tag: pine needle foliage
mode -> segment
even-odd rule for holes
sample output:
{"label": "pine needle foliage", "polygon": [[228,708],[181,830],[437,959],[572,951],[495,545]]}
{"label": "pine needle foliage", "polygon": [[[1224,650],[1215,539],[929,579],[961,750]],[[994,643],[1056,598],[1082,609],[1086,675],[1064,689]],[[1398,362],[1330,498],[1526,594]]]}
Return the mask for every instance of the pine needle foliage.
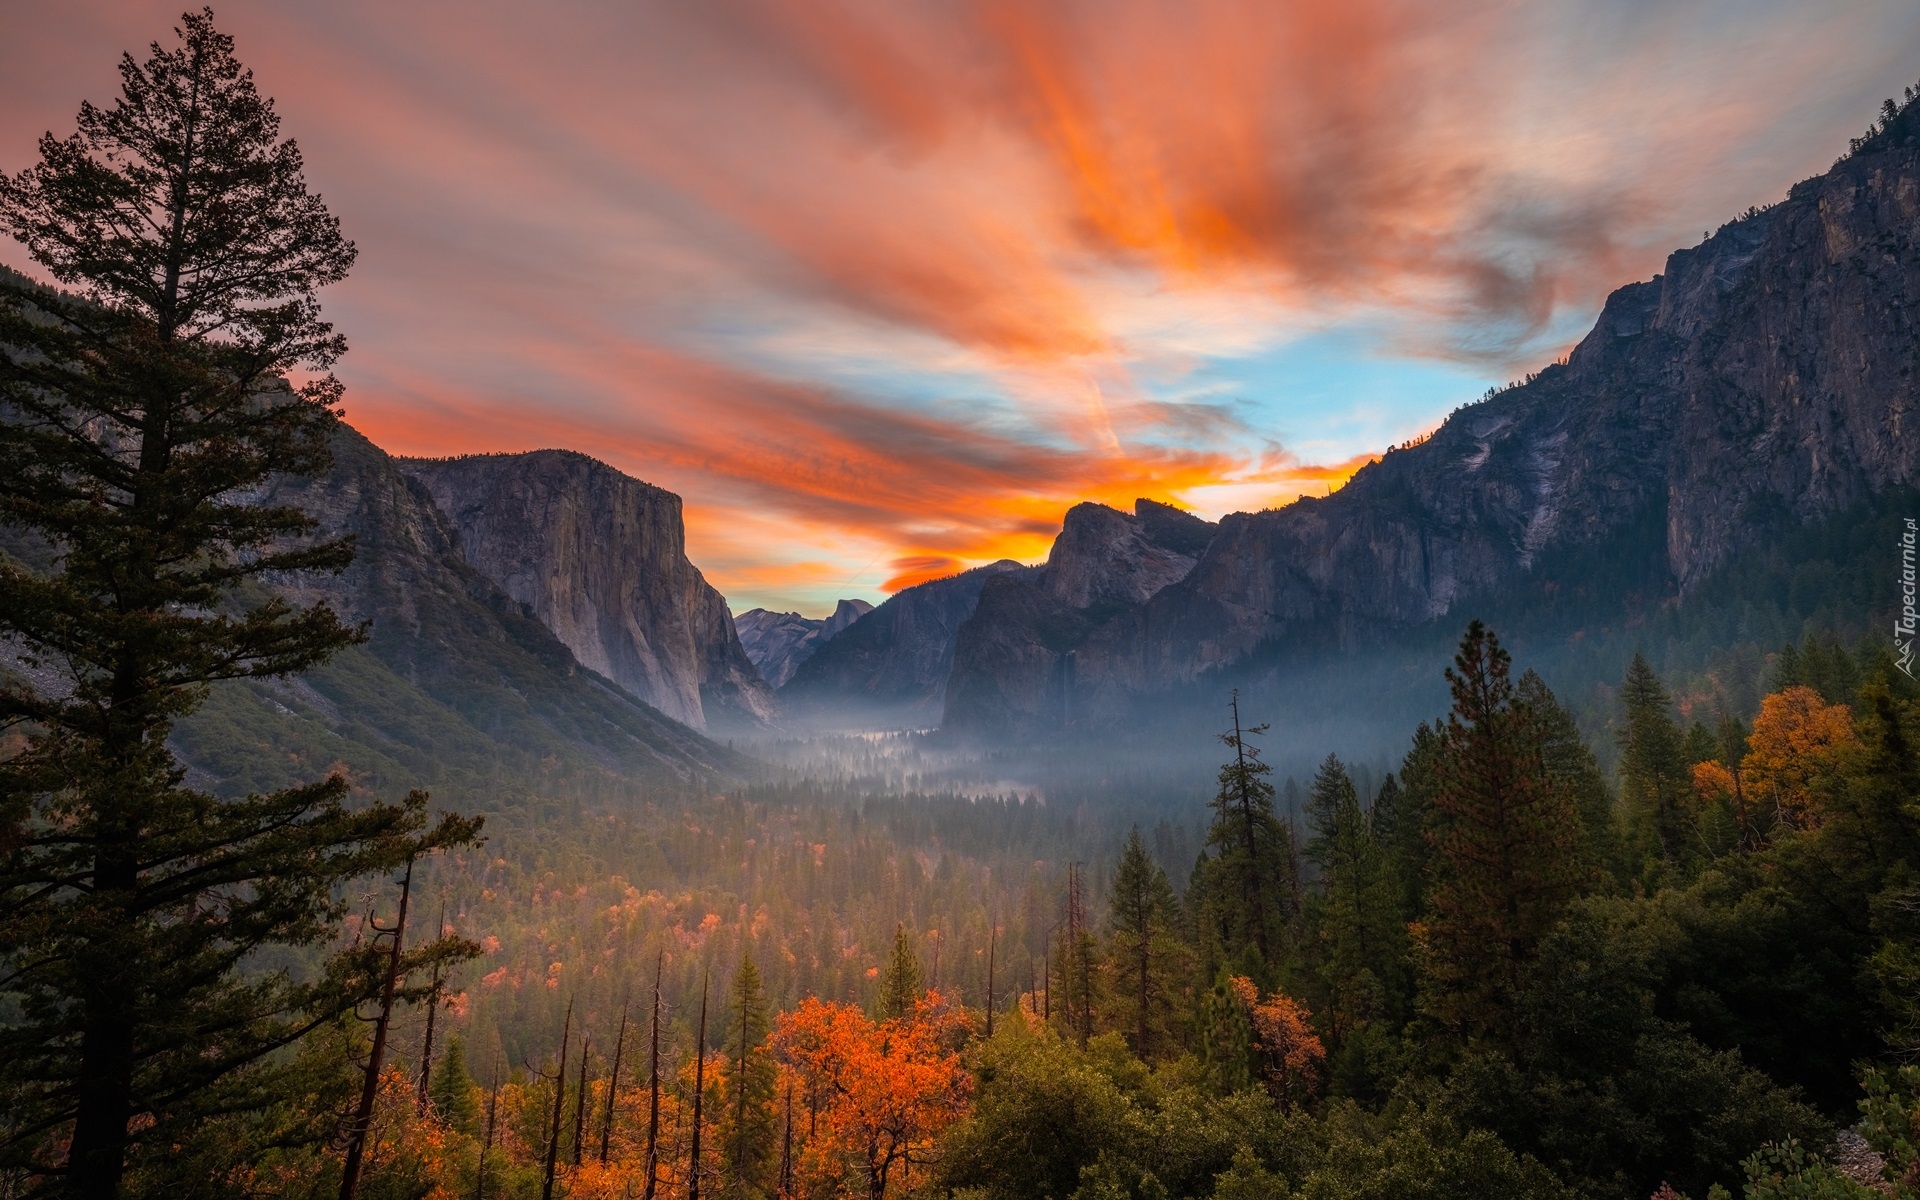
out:
{"label": "pine needle foliage", "polygon": [[[477,823],[447,817],[429,829],[423,793],[396,804],[351,802],[338,776],[226,801],[189,785],[168,744],[173,728],[222,681],[292,675],[364,637],[323,603],[298,608],[262,585],[303,572],[340,570],[352,557],[348,541],[314,537],[314,521],[295,509],[249,502],[271,475],[322,472],[341,387],[328,371],[346,344],[321,317],[315,290],[345,277],[355,250],[303,177],[300,153],[206,11],[182,18],[177,45],[121,61],[121,97],[109,108],[83,104],[73,136],[41,138],[38,163],[0,180],[0,226],[66,291],[0,278],[0,518],[13,540],[41,548],[36,563],[0,560],[0,628],[16,668],[0,688],[0,721],[19,749],[0,763],[0,1003],[17,1014],[0,1032],[0,1088],[9,1099],[0,1155],[79,1196],[117,1196],[131,1161],[185,1142],[196,1120],[261,1104],[267,1056],[351,1006],[374,982],[365,954],[301,983],[284,973],[239,971],[266,948],[323,943],[342,914],[342,882],[475,837]],[[455,943],[434,943],[427,957],[463,952]]]}

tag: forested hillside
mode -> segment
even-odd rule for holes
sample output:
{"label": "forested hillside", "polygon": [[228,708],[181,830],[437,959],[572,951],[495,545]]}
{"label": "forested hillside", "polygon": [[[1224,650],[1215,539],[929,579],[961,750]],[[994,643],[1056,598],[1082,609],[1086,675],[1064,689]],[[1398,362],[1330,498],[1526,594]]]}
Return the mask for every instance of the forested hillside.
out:
{"label": "forested hillside", "polygon": [[[584,1197],[644,1192],[650,1129],[660,1195],[685,1190],[692,1167],[694,1045],[704,1045],[701,1168],[710,1190],[830,1194],[885,1167],[884,1195],[1095,1196],[1649,1196],[1665,1182],[1682,1194],[1853,1195],[1813,1163],[1877,1096],[1862,1132],[1899,1172],[1910,1134],[1887,1106],[1920,1104],[1900,1057],[1916,1045],[1906,895],[1917,854],[1920,693],[1887,659],[1814,638],[1770,656],[1766,692],[1749,720],[1684,721],[1657,675],[1638,662],[1619,683],[1617,770],[1605,773],[1549,689],[1476,627],[1458,649],[1450,713],[1416,729],[1394,773],[1363,791],[1331,755],[1305,787],[1300,823],[1282,817],[1255,730],[1226,738],[1212,802],[1169,811],[761,786],[679,807],[578,813],[566,831],[498,828],[488,851],[442,862],[413,902],[485,948],[480,960],[441,980],[433,1065],[426,1061],[425,1005],[404,1015],[383,1136],[393,1167],[462,1195],[476,1186],[485,1144],[489,1194],[536,1194],[558,1124],[558,1185]],[[661,984],[661,1118],[653,1125],[651,1024],[656,970]],[[566,1093],[555,1109],[561,1035],[569,1036]],[[1811,1193],[1763,1181],[1797,1169]],[[703,984],[709,997],[705,1043],[696,1038]],[[740,1122],[760,1131],[738,1159]]]}

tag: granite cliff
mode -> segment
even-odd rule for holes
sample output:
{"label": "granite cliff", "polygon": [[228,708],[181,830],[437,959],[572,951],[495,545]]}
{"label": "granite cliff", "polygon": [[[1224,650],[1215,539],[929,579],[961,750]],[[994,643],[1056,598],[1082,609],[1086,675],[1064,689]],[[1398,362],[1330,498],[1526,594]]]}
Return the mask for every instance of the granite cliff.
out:
{"label": "granite cliff", "polygon": [[[1549,619],[1555,599],[1576,591],[1600,605],[1630,581],[1662,598],[1681,599],[1729,557],[1783,531],[1819,521],[1878,494],[1920,482],[1920,327],[1920,107],[1910,103],[1885,129],[1771,209],[1751,211],[1694,247],[1671,254],[1661,275],[1614,291],[1592,330],[1563,362],[1453,414],[1429,439],[1385,454],[1333,495],[1224,519],[1184,576],[1131,605],[1068,604],[1039,587],[995,586],[961,640],[949,692],[949,725],[985,733],[1111,720],[1146,697],[1258,659],[1385,645],[1407,629],[1533,595]],[[1095,571],[1077,586],[1085,595],[1125,596],[1127,572]]]}
{"label": "granite cliff", "polygon": [[973,614],[959,627],[945,700],[944,725],[1008,735],[1036,723],[1049,728],[1074,721],[1076,650],[1108,621],[1133,610],[1189,573],[1217,529],[1213,524],[1169,506],[1141,498],[1132,516],[1099,504],[1083,503],[1071,509],[1044,565],[1032,571],[1003,573],[986,581]]}
{"label": "granite cliff", "polygon": [[323,531],[354,535],[355,561],[338,576],[305,575],[278,581],[279,588],[298,600],[325,599],[348,620],[366,623],[370,640],[291,680],[242,682],[219,689],[177,734],[183,757],[208,786],[244,789],[281,786],[328,765],[346,768],[358,783],[386,788],[431,787],[440,801],[492,808],[507,794],[572,771],[688,782],[738,777],[745,761],[581,666],[567,647],[513,598],[462,559],[456,532],[421,483],[402,473],[392,458],[343,423],[332,438],[333,467],[321,477],[274,482],[266,498],[299,506],[317,518]]}
{"label": "granite cliff", "polygon": [[861,599],[840,599],[830,617],[822,619],[807,618],[796,612],[776,612],[756,607],[734,617],[734,625],[745,652],[770,687],[778,689],[790,679],[801,663],[858,619],[874,609],[872,605]]}
{"label": "granite cliff", "polygon": [[724,599],[687,559],[680,499],[576,451],[547,450],[435,460],[398,459],[400,469],[423,488],[453,529],[461,556],[555,634],[579,661],[689,727],[757,725],[773,715],[772,694],[742,646]]}

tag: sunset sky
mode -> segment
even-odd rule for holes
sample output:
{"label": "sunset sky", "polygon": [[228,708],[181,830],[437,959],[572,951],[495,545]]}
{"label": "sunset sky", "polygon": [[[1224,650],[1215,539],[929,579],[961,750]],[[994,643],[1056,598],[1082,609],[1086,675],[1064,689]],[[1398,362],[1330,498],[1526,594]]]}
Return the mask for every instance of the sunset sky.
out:
{"label": "sunset sky", "polygon": [[[1829,165],[1887,97],[1920,76],[1920,4],[1905,0],[1269,0],[1265,1],[561,0],[231,0],[215,12],[306,153],[308,175],[361,248],[358,269],[324,299],[353,348],[341,365],[350,422],[396,454],[575,447],[685,497],[690,555],[733,603],[825,613],[838,596],[865,597],[1002,556],[1037,561],[1072,502],[1153,496],[1215,516],[1326,490],[1383,447],[1431,429],[1453,407],[1566,351],[1612,287],[1657,272],[1666,253]],[[0,170],[24,168],[42,131],[70,132],[79,101],[112,99],[118,53],[170,35],[179,3],[0,0]],[[27,266],[18,247],[0,240],[0,261]]]}

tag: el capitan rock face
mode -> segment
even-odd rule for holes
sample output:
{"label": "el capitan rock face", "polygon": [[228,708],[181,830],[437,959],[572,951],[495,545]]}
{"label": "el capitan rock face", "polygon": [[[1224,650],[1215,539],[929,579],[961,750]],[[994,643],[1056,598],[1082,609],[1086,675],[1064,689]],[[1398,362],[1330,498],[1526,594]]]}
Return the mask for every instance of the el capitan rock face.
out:
{"label": "el capitan rock face", "polygon": [[[744,766],[736,756],[629,695],[582,671],[568,647],[460,555],[457,534],[422,484],[399,471],[394,459],[343,423],[331,437],[332,467],[311,479],[275,479],[264,498],[298,506],[314,517],[326,535],[351,534],[357,543],[353,563],[339,575],[303,574],[275,581],[278,589],[300,604],[323,599],[350,622],[367,624],[370,640],[307,676],[277,685],[298,693],[284,697],[325,729],[323,751],[362,771],[416,770],[410,781],[432,782],[434,760],[449,752],[471,757],[460,766],[484,772],[490,765],[525,770],[563,753],[615,772],[638,772],[682,780],[734,773]],[[256,738],[278,718],[264,710],[246,729]],[[403,708],[405,718],[381,724],[380,704]],[[268,703],[282,716],[293,716],[284,705]],[[218,763],[205,767],[219,779]]]}
{"label": "el capitan rock face", "polygon": [[766,721],[773,713],[772,695],[742,647],[724,599],[686,558],[680,498],[577,452],[547,450],[440,460],[400,459],[400,469],[424,488],[455,533],[464,559],[522,605],[587,665],[666,714],[694,728]]}
{"label": "el capitan rock face", "polygon": [[[1920,110],[1909,110],[1894,127],[1772,208],[1732,222],[1698,246],[1674,253],[1658,278],[1618,289],[1567,362],[1455,414],[1426,441],[1388,453],[1331,496],[1225,518],[1187,572],[1134,605],[1120,605],[1130,579],[1151,580],[1162,567],[1057,572],[1054,583],[995,581],[959,641],[946,714],[955,729],[1002,733],[1115,717],[1134,701],[1275,648],[1349,650],[1382,643],[1409,627],[1458,614],[1463,604],[1553,582],[1553,566],[1645,541],[1649,569],[1663,593],[1682,595],[1716,566],[1786,524],[1819,520],[1875,493],[1920,482],[1920,325]],[[1102,523],[1069,518],[1055,556],[1074,550]]]}
{"label": "el capitan rock face", "polygon": [[778,689],[790,679],[801,664],[823,645],[874,608],[868,602],[858,599],[840,599],[830,617],[812,620],[796,612],[776,612],[756,607],[734,617],[734,624],[744,650],[771,688]]}

